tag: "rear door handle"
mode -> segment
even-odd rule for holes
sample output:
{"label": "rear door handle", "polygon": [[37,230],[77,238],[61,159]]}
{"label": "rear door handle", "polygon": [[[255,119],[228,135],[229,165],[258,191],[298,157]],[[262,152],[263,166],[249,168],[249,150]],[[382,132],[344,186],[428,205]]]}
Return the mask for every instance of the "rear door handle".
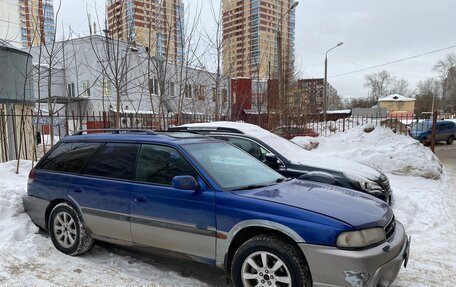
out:
{"label": "rear door handle", "polygon": [[133,200],[137,203],[145,203],[146,201],[147,200],[143,197],[137,197]]}
{"label": "rear door handle", "polygon": [[73,191],[77,193],[82,193],[83,190],[80,188],[78,188]]}

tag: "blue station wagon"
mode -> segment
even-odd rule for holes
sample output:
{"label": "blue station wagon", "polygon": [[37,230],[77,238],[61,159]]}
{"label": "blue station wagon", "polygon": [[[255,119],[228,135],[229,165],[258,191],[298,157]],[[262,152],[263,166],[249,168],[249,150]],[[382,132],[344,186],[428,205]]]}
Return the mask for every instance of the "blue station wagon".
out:
{"label": "blue station wagon", "polygon": [[[456,123],[451,121],[443,120],[439,120],[436,124],[436,130],[435,141],[445,141],[449,145],[453,144],[453,142],[456,136]],[[432,124],[433,126],[432,120],[425,120],[412,124],[410,133],[412,137],[418,140],[422,143],[426,145],[431,144],[432,128]]]}
{"label": "blue station wagon", "polygon": [[191,259],[223,268],[236,286],[388,286],[396,279],[402,263],[407,264],[410,242],[403,227],[394,217],[392,209],[384,202],[364,193],[314,182],[286,178],[242,150],[226,142],[187,133],[157,134],[146,131],[127,132],[118,130],[100,134],[78,134],[64,138],[42,158],[28,176],[28,194],[24,199],[25,210],[36,224],[48,231],[54,245],[60,251],[69,255],[82,254],[90,249],[95,239],[134,248],[165,251],[171,255],[185,256]]}

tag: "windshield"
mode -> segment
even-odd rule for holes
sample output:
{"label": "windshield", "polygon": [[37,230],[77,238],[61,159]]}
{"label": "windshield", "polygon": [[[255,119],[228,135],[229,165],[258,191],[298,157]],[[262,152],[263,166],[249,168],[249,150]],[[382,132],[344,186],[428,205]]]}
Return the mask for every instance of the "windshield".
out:
{"label": "windshield", "polygon": [[283,180],[283,176],[273,170],[245,152],[227,143],[219,142],[215,143],[201,143],[184,145],[184,147],[194,159],[198,161],[208,174],[225,190],[232,190],[261,187],[270,185]]}
{"label": "windshield", "polygon": [[427,131],[432,127],[432,123],[426,122],[420,122],[412,125],[412,130],[415,131]]}

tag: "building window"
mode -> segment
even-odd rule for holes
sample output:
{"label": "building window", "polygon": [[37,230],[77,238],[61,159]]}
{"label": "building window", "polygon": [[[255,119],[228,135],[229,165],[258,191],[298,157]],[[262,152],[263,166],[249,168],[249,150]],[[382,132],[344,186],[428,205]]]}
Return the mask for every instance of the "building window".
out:
{"label": "building window", "polygon": [[197,98],[198,101],[204,101],[205,97],[205,86],[201,85],[197,85],[196,87],[195,85],[195,91]]}
{"label": "building window", "polygon": [[159,89],[158,80],[156,79],[150,79],[148,84],[149,86],[149,92],[152,94],[158,95],[159,93]]}
{"label": "building window", "polygon": [[104,96],[111,96],[111,82],[107,80],[103,80],[103,92]]}
{"label": "building window", "polygon": [[173,98],[175,95],[175,86],[174,82],[170,82],[169,85],[169,95]]}
{"label": "building window", "polygon": [[216,102],[217,100],[217,92],[216,88],[212,88],[212,101]]}
{"label": "building window", "polygon": [[83,93],[81,94],[85,97],[89,97],[91,96],[90,89],[90,81],[86,80],[87,81],[83,81],[82,84]]}
{"label": "building window", "polygon": [[77,96],[75,94],[75,87],[74,83],[70,83],[68,84],[67,85],[67,93],[68,97],[73,97]]}
{"label": "building window", "polygon": [[192,88],[190,84],[185,84],[184,89],[184,97],[187,98],[192,98]]}

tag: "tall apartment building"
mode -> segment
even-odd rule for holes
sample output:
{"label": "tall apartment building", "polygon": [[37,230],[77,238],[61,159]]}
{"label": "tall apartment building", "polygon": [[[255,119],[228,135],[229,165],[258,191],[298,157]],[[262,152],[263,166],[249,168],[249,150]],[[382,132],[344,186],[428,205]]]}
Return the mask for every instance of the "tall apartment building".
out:
{"label": "tall apartment building", "polygon": [[141,46],[148,47],[151,55],[163,58],[171,62],[179,62],[183,60],[184,54],[184,5],[182,0],[108,0],[106,9],[107,13],[109,35],[113,38],[118,39]]}
{"label": "tall apartment building", "polygon": [[44,43],[49,43],[54,40],[55,30],[53,0],[6,0],[0,2],[0,38],[7,40],[16,46],[25,48]]}
{"label": "tall apartment building", "polygon": [[277,77],[278,66],[277,49],[277,43],[276,39],[277,31],[281,31],[282,39],[283,63],[283,67],[292,66],[294,61],[295,21],[295,10],[292,10],[279,21],[282,16],[288,11],[295,0],[253,0],[249,1],[229,0],[223,0],[223,32],[224,44],[223,55],[224,73],[231,75],[233,78],[242,77],[250,77],[264,79]]}

